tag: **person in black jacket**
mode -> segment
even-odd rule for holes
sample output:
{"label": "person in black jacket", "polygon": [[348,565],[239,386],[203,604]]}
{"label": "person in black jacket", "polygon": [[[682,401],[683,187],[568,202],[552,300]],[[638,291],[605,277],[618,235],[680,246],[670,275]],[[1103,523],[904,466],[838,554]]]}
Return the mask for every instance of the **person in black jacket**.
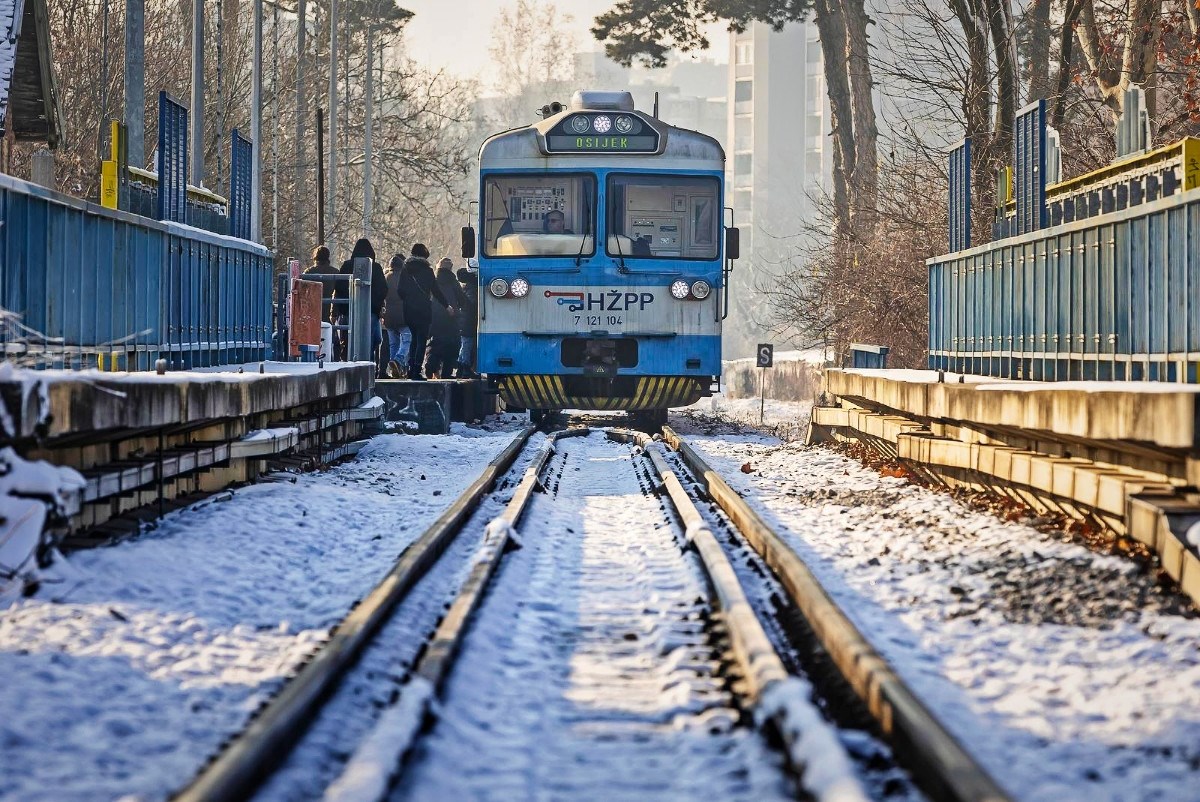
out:
{"label": "person in black jacket", "polygon": [[[426,375],[430,378],[448,379],[453,377],[461,345],[461,336],[458,319],[458,315],[436,304],[431,304],[431,340],[426,361]],[[450,307],[462,311],[468,304],[454,272],[452,259],[447,257],[440,260],[436,274],[437,285],[444,297],[450,300]]]}
{"label": "person in black jacket", "polygon": [[[353,276],[353,260],[359,258],[369,258],[372,263],[370,314],[372,318],[370,325],[371,329],[371,359],[380,369],[379,352],[382,341],[381,318],[388,290],[386,277],[381,266],[375,260],[375,253],[368,239],[360,238],[355,244],[350,258],[343,263],[340,270],[342,274]],[[349,297],[349,283],[339,283],[334,292],[334,298]]]}
{"label": "person in black jacket", "polygon": [[455,311],[451,302],[439,287],[429,260],[429,249],[423,244],[417,243],[412,246],[411,255],[405,262],[398,288],[399,294],[403,297],[405,321],[412,335],[409,353],[408,376],[409,380],[423,380],[422,367],[432,321],[432,311],[431,296],[452,315]]}
{"label": "person in black jacket", "polygon": [[400,291],[404,262],[404,258],[397,254],[392,257],[387,274],[388,293],[385,303],[383,317],[384,328],[388,338],[389,361],[387,367],[388,378],[399,379],[406,377],[409,352],[411,344],[411,332],[405,320],[404,307],[404,299]]}
{"label": "person in black jacket", "polygon": [[330,321],[332,308],[331,300],[336,282],[324,276],[337,275],[338,271],[332,266],[330,251],[326,246],[322,245],[315,248],[312,253],[312,264],[303,273],[305,280],[320,281],[323,286],[322,291],[323,297],[322,314],[321,321]]}
{"label": "person in black jacket", "polygon": [[478,327],[478,274],[463,266],[457,272],[457,278],[462,288],[466,303],[460,310],[458,317],[461,339],[460,351],[458,357],[458,376],[464,378],[473,378],[477,375],[475,371],[475,350]]}

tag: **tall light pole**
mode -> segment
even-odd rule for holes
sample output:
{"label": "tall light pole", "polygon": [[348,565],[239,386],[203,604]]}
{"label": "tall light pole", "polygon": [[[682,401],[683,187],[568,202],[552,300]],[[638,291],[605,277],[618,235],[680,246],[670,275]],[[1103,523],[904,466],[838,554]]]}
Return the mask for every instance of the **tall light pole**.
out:
{"label": "tall light pole", "polygon": [[332,240],[337,196],[337,146],[338,92],[337,82],[338,78],[337,45],[338,33],[338,0],[330,0],[330,57],[329,80],[329,98],[328,167],[326,179],[326,236]]}
{"label": "tall light pole", "polygon": [[191,159],[189,169],[191,182],[202,187],[204,178],[204,157],[203,136],[204,100],[204,0],[193,0],[192,6],[193,20],[192,36],[190,134]]}
{"label": "tall light pole", "polygon": [[253,27],[251,119],[252,139],[250,240],[261,243],[261,148],[262,126],[261,112],[262,98],[262,50],[263,0],[254,0]]}
{"label": "tall light pole", "polygon": [[364,139],[364,155],[363,178],[364,185],[363,206],[363,237],[370,237],[373,198],[372,187],[372,141],[373,109],[373,38],[374,26],[368,23],[366,35],[366,85]]}
{"label": "tall light pole", "polygon": [[305,249],[302,234],[307,211],[306,194],[303,190],[306,165],[305,125],[307,116],[305,74],[306,48],[306,0],[298,0],[297,9],[297,30],[296,34],[297,50],[296,73],[296,119],[294,147],[293,151],[295,162],[293,237],[297,252],[303,253]]}
{"label": "tall light pole", "polygon": [[124,56],[124,105],[123,120],[126,130],[127,156],[129,163],[139,168],[145,167],[144,135],[145,129],[145,82],[144,29],[144,0],[126,0],[126,10],[124,40],[125,45]]}

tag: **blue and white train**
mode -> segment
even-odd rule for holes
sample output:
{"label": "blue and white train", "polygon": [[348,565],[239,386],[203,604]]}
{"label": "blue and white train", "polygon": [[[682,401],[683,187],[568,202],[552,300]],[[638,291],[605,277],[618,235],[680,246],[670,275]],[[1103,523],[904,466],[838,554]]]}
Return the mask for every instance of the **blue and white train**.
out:
{"label": "blue and white train", "polygon": [[509,407],[528,408],[534,421],[553,409],[584,409],[631,412],[643,426],[665,423],[667,408],[690,404],[720,389],[722,322],[728,311],[727,281],[730,261],[738,256],[738,231],[724,226],[724,152],[716,140],[636,111],[629,92],[578,91],[565,111],[558,103],[544,109],[541,122],[489,137],[481,148],[478,226],[463,229],[463,256],[479,255],[480,289],[478,368]]}

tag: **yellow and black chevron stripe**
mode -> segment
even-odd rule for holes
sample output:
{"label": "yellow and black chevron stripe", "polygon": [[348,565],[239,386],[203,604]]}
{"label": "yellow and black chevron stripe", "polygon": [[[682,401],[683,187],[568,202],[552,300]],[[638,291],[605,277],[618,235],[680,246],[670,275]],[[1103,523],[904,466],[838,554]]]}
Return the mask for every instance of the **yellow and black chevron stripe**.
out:
{"label": "yellow and black chevron stripe", "polygon": [[500,394],[506,404],[532,409],[581,409],[607,411],[638,411],[686,406],[694,403],[703,396],[705,380],[691,377],[669,376],[637,377],[637,385],[632,396],[601,396],[591,397],[568,395],[559,375],[521,375],[502,377],[498,384]]}

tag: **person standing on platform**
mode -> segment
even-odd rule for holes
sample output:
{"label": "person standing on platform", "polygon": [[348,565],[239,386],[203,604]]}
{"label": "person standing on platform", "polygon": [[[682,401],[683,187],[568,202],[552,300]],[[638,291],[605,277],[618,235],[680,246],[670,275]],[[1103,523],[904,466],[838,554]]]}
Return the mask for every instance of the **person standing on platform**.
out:
{"label": "person standing on platform", "polygon": [[460,349],[458,357],[458,370],[457,375],[461,378],[476,378],[475,351],[478,328],[478,274],[464,266],[456,272],[466,302],[460,310],[458,317],[460,332]]}
{"label": "person standing on platform", "polygon": [[423,243],[417,243],[412,246],[409,258],[405,261],[398,290],[404,301],[405,322],[411,333],[408,366],[408,380],[425,380],[422,369],[432,318],[432,297],[452,316],[455,311],[450,301],[441,291],[429,261],[429,250]]}
{"label": "person standing on platform", "polygon": [[[461,337],[458,316],[435,303],[431,303],[431,340],[426,361],[426,375],[430,378],[453,379],[461,344]],[[468,303],[454,273],[452,259],[447,257],[440,260],[436,274],[436,281],[442,295],[450,301],[450,307],[462,311]]]}
{"label": "person standing on platform", "polygon": [[330,250],[326,246],[322,245],[313,249],[312,256],[312,264],[304,271],[303,275],[306,280],[319,281],[323,284],[322,293],[323,299],[321,320],[331,322],[332,305],[331,301],[336,282],[324,276],[337,275],[338,271],[332,266]]}
{"label": "person standing on platform", "polygon": [[[379,356],[382,339],[381,318],[387,294],[387,280],[382,268],[375,260],[375,251],[367,238],[359,238],[355,244],[350,258],[342,264],[340,272],[345,275],[353,276],[353,268],[354,260],[360,258],[370,259],[372,265],[371,282],[370,315],[371,342],[370,361],[376,363],[377,375],[382,375]],[[349,297],[349,282],[340,284],[335,288],[334,297]],[[348,315],[348,308],[344,314]]]}
{"label": "person standing on platform", "polygon": [[404,299],[400,291],[404,262],[404,258],[397,254],[392,257],[387,274],[387,284],[388,292],[384,307],[383,319],[384,327],[388,340],[387,346],[388,352],[387,377],[395,379],[401,379],[407,376],[408,355],[411,344],[411,331],[406,323],[404,311]]}

